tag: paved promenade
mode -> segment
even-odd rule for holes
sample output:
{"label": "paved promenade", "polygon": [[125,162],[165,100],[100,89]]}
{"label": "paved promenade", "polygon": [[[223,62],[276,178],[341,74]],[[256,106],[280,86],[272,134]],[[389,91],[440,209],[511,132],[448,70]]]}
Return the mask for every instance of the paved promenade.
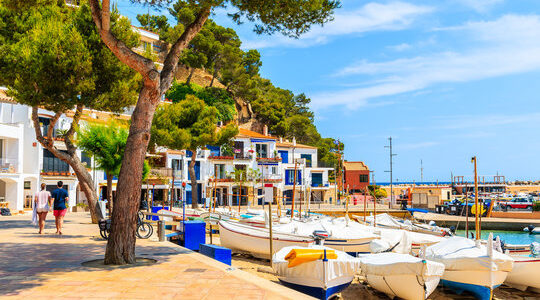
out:
{"label": "paved promenade", "polygon": [[148,240],[137,240],[136,256],[155,259],[159,262],[150,266],[97,268],[81,266],[82,262],[103,258],[106,242],[100,238],[97,225],[90,224],[88,213],[70,213],[66,215],[64,235],[55,235],[54,219],[49,216],[44,235],[37,234],[38,229],[30,224],[31,215],[7,217],[0,217],[0,298],[15,299],[101,299],[291,299],[308,299],[305,295],[277,284],[220,263],[204,256],[167,242],[157,242],[155,237]]}

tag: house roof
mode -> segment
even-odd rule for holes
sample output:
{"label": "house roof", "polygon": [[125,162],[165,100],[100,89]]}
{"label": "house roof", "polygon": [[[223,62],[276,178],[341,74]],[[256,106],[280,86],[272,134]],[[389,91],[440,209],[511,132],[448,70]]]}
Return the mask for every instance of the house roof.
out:
{"label": "house roof", "polygon": [[237,137],[252,138],[267,139],[276,140],[276,138],[269,135],[265,135],[249,130],[242,128],[238,128],[239,132],[239,133],[237,136]]}
{"label": "house roof", "polygon": [[313,149],[317,149],[319,148],[303,144],[296,143],[294,146],[292,142],[284,141],[282,142],[277,142],[276,145],[277,147],[284,148],[294,148],[292,147],[299,148]]}
{"label": "house roof", "polygon": [[0,88],[0,102],[11,103],[17,103],[13,98],[7,95],[7,90],[2,88]]}
{"label": "house roof", "polygon": [[367,165],[363,162],[361,161],[344,161],[344,167],[346,171],[369,171],[369,169]]}

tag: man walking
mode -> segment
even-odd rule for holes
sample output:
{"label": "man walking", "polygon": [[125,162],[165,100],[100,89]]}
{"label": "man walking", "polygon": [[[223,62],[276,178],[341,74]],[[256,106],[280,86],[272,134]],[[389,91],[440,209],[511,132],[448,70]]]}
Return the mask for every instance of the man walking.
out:
{"label": "man walking", "polygon": [[63,182],[58,180],[57,187],[59,187],[52,192],[52,197],[54,200],[54,212],[55,220],[57,231],[56,233],[61,235],[62,231],[63,219],[67,211],[66,201],[69,201],[68,192],[63,188]]}

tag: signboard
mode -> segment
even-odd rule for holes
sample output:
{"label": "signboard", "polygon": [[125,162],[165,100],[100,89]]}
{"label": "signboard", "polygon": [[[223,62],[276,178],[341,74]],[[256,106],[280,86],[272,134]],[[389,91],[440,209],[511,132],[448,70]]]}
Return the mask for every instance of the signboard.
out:
{"label": "signboard", "polygon": [[264,202],[267,203],[272,203],[273,201],[273,194],[274,190],[273,188],[273,184],[265,184],[264,187]]}

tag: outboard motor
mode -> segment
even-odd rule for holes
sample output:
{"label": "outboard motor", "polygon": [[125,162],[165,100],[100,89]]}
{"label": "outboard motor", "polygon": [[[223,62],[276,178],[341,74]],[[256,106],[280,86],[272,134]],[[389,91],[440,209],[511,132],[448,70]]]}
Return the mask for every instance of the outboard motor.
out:
{"label": "outboard motor", "polygon": [[454,235],[456,231],[456,227],[455,226],[451,226],[449,229],[452,235]]}
{"label": "outboard motor", "polygon": [[532,233],[535,228],[535,226],[531,224],[527,226],[529,233]]}
{"label": "outboard motor", "polygon": [[431,226],[436,226],[436,222],[432,220],[427,224]]}
{"label": "outboard motor", "polygon": [[312,237],[314,238],[316,246],[317,245],[323,245],[325,238],[326,240],[329,236],[329,234],[327,231],[321,230],[316,230],[312,233]]}

